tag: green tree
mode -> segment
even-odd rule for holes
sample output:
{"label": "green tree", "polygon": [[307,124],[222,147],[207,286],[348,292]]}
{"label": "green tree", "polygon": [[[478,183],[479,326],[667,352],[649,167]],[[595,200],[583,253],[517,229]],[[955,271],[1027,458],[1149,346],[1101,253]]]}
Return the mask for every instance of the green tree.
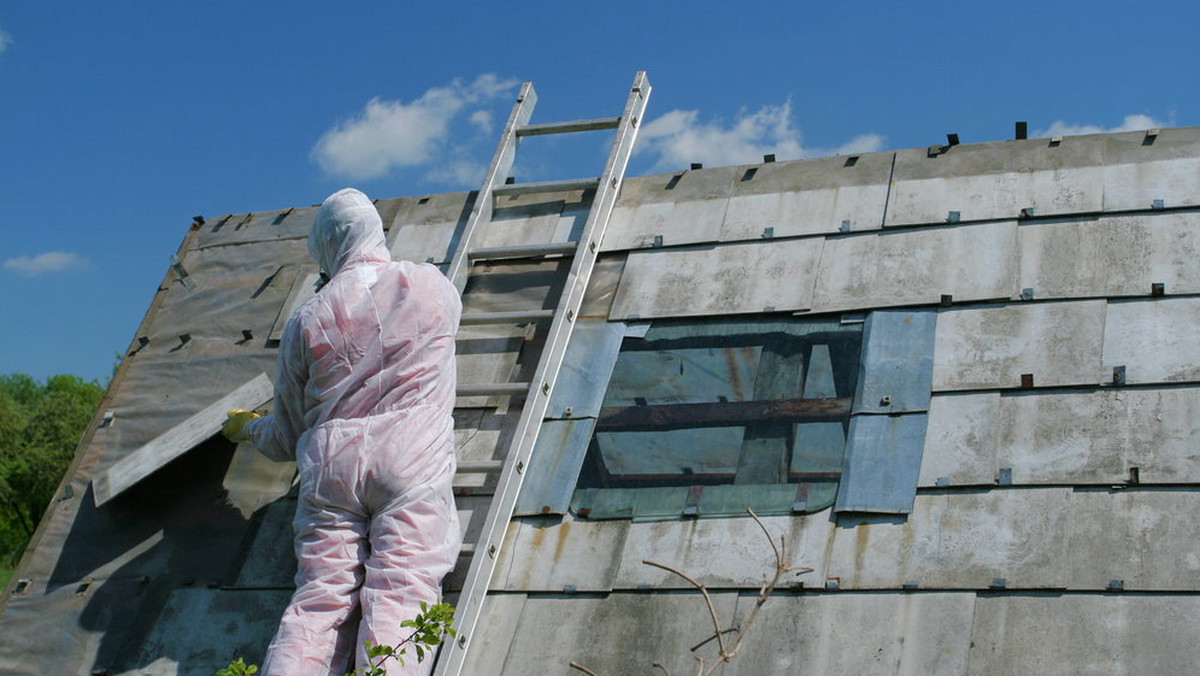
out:
{"label": "green tree", "polygon": [[70,463],[79,440],[103,394],[101,384],[70,375],[52,376],[42,384],[25,374],[0,375],[0,569],[11,568],[15,565],[53,496],[63,474]]}

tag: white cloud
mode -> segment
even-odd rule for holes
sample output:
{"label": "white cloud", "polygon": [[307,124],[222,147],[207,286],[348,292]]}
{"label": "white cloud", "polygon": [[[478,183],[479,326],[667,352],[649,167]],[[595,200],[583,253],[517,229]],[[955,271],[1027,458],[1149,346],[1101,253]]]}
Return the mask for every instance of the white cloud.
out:
{"label": "white cloud", "polygon": [[673,110],[646,124],[639,135],[639,152],[658,155],[652,170],[671,170],[697,161],[711,167],[760,162],[764,154],[775,154],[778,160],[795,159],[849,153],[873,152],[882,149],[884,138],[877,134],[863,134],[835,149],[805,148],[800,131],[792,125],[791,102],[780,105],[767,105],[754,112],[742,109],[728,127],[719,122],[700,122],[698,111]]}
{"label": "white cloud", "polygon": [[1133,114],[1125,116],[1122,124],[1107,128],[1096,125],[1073,125],[1058,119],[1046,129],[1034,132],[1035,137],[1067,136],[1135,131],[1162,127],[1170,125],[1143,114]]}
{"label": "white cloud", "polygon": [[483,181],[486,168],[483,164],[463,159],[459,159],[441,165],[428,172],[424,177],[426,181],[437,184],[468,186],[473,185],[480,185]]}
{"label": "white cloud", "polygon": [[4,28],[0,28],[0,54],[2,54],[7,48],[13,44],[13,40],[10,34],[9,34],[2,29]]}
{"label": "white cloud", "polygon": [[57,251],[53,251],[31,256],[22,256],[6,259],[3,268],[25,276],[34,276],[46,273],[57,272],[73,268],[77,269],[87,267],[87,261],[77,254]]}
{"label": "white cloud", "polygon": [[492,124],[492,116],[490,111],[482,110],[478,110],[471,114],[468,119],[471,124],[485,134],[491,134],[493,129]]}
{"label": "white cloud", "polygon": [[[361,113],[350,119],[337,124],[323,135],[312,150],[311,156],[327,174],[359,180],[381,177],[396,167],[416,166],[433,162],[443,149],[451,122],[465,109],[473,105],[486,103],[510,90],[517,84],[516,80],[500,78],[493,74],[484,74],[468,84],[456,79],[446,86],[432,88],[410,103],[373,99],[368,102]],[[484,120],[475,110],[467,118],[477,126]]]}

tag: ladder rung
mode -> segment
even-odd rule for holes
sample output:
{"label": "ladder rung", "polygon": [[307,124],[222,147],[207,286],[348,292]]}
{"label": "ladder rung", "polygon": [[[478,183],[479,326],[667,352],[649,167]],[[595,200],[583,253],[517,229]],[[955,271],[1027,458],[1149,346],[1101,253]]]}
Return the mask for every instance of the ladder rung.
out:
{"label": "ladder rung", "polygon": [[516,129],[516,135],[519,137],[603,130],[617,128],[620,123],[621,117],[611,117],[586,120],[529,125],[522,126]]}
{"label": "ladder rung", "polygon": [[459,462],[457,466],[457,474],[480,474],[503,470],[503,461],[499,460],[487,460],[485,461],[471,461]]}
{"label": "ladder rung", "polygon": [[466,325],[513,324],[554,319],[554,309],[542,310],[474,313],[468,313],[461,316],[460,325]]}
{"label": "ladder rung", "polygon": [[567,180],[509,184],[493,187],[492,192],[494,197],[511,196],[526,194],[534,194],[595,189],[599,184],[599,178],[586,178],[584,179],[571,179]]}
{"label": "ladder rung", "polygon": [[472,260],[489,260],[509,258],[527,258],[574,254],[578,246],[578,242],[558,242],[556,243],[521,245],[503,247],[481,248],[468,252],[468,257]]}
{"label": "ladder rung", "polygon": [[508,383],[476,384],[457,384],[456,392],[459,397],[476,396],[491,396],[495,395],[506,396],[527,394],[530,386],[529,382],[512,382]]}

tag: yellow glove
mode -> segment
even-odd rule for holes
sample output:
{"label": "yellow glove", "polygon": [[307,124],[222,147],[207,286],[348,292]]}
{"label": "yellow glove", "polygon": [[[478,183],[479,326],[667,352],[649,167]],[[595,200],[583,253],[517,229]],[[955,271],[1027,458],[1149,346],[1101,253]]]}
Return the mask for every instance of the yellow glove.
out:
{"label": "yellow glove", "polygon": [[235,443],[241,443],[250,439],[250,432],[247,424],[252,420],[262,417],[254,412],[241,409],[233,409],[228,411],[228,420],[222,429],[221,432],[226,438]]}

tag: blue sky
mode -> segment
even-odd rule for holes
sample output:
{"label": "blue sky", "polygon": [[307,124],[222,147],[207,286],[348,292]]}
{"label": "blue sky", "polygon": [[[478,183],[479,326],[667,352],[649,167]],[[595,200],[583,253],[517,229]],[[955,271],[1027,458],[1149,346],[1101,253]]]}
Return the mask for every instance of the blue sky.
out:
{"label": "blue sky", "polygon": [[[351,184],[378,198],[476,188],[520,81],[532,80],[540,96],[534,122],[617,115],[635,71],[647,70],[655,91],[630,174],[758,161],[768,151],[783,160],[828,154],[927,146],[955,131],[964,143],[1011,138],[1015,120],[1028,120],[1031,136],[1200,123],[1198,8],[1194,3],[1038,2],[674,2],[331,2],[79,3],[15,0],[0,9],[0,373],[25,372],[40,378],[62,372],[103,379],[126,348],[192,218],[315,204],[340,187]],[[598,174],[603,158],[602,138],[576,146],[554,140],[521,152],[518,180],[580,177]]]}

